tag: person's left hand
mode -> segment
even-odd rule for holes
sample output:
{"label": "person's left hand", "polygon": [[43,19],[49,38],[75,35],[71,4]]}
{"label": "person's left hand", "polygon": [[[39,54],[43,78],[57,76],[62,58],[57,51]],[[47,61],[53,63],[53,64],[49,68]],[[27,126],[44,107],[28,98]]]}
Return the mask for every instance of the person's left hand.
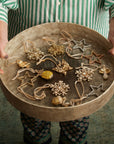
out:
{"label": "person's left hand", "polygon": [[108,51],[113,55],[114,55],[114,17],[112,18],[111,18],[110,22],[109,33],[108,40],[112,43],[113,47],[113,48]]}

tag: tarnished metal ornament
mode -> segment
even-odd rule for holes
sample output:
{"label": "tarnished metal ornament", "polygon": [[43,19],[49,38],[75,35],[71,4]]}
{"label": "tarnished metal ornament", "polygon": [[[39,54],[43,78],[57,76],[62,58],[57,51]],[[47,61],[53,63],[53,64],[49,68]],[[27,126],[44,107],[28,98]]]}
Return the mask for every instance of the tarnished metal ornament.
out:
{"label": "tarnished metal ornament", "polygon": [[55,105],[62,105],[63,101],[63,98],[60,96],[56,96],[58,97],[54,97],[52,100],[52,104]]}
{"label": "tarnished metal ornament", "polygon": [[41,74],[41,77],[44,79],[48,80],[53,78],[53,72],[52,72],[48,70],[45,71],[44,70]]}
{"label": "tarnished metal ornament", "polygon": [[99,92],[104,92],[105,90],[103,88],[103,84],[101,82],[101,84],[97,86],[93,85],[90,85],[91,91],[90,93],[85,96],[88,97],[94,95],[98,97],[99,96],[98,92],[101,91]]}

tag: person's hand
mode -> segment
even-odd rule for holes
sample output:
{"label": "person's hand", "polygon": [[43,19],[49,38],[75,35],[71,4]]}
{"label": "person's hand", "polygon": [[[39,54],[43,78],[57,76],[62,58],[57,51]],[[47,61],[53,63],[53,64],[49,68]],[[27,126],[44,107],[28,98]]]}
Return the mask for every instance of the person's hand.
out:
{"label": "person's hand", "polygon": [[[7,35],[8,31],[7,33],[7,27],[8,27],[7,23],[3,22],[5,21],[0,21],[0,58],[6,58],[7,60],[8,56],[5,51],[5,48],[8,41]],[[2,71],[0,67],[0,73],[3,74],[3,69]]]}
{"label": "person's hand", "polygon": [[8,42],[8,40],[3,41],[5,40],[0,40],[0,58],[8,58],[8,56],[4,50],[6,46],[6,45]]}
{"label": "person's hand", "polygon": [[[4,58],[7,59],[8,57],[8,56],[4,50],[8,41],[8,40],[3,41],[5,40],[0,40],[0,58]],[[1,69],[0,68],[0,73],[3,74],[3,70]]]}
{"label": "person's hand", "polygon": [[113,47],[113,48],[108,51],[113,55],[114,55],[114,17],[112,18],[111,18],[110,22],[109,33],[108,40],[112,43]]}

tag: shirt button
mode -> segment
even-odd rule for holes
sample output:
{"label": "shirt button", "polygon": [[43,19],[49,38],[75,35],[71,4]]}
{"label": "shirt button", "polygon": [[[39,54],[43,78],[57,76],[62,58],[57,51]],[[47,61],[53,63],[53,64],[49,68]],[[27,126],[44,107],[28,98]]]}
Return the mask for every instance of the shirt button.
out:
{"label": "shirt button", "polygon": [[58,20],[57,18],[57,22],[60,22],[59,18]]}
{"label": "shirt button", "polygon": [[59,5],[62,3],[58,2],[58,6]]}

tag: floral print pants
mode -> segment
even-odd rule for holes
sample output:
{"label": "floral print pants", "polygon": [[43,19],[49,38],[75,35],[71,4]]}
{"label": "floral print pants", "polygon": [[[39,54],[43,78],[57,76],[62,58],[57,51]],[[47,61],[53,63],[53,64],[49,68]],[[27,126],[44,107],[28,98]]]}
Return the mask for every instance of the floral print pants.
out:
{"label": "floral print pants", "polygon": [[[50,130],[51,126],[51,122],[41,120],[30,117],[22,113],[21,114],[21,119],[24,129],[24,141],[28,144],[49,144],[51,141],[51,134]],[[89,124],[89,117],[84,117],[82,118],[77,120],[71,121],[61,122],[59,123],[60,125],[61,130],[60,131],[59,144],[84,144],[88,143],[86,141],[87,131]]]}

